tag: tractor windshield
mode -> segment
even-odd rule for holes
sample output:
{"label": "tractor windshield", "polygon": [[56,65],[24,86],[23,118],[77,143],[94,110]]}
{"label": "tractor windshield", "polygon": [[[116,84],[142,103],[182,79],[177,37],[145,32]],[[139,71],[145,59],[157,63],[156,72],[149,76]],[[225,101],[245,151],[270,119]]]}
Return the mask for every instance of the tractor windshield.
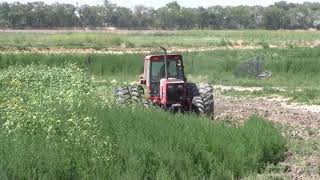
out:
{"label": "tractor windshield", "polygon": [[[164,61],[152,61],[151,64],[151,76],[152,81],[159,81],[160,83],[160,79],[165,78],[165,66]],[[177,64],[176,60],[167,60],[168,78],[178,78],[177,65]]]}
{"label": "tractor windshield", "polygon": [[[161,61],[151,61],[151,68],[150,77],[152,89],[152,94],[157,95],[159,90],[160,80],[163,78],[165,78],[165,65],[163,60]],[[183,80],[184,79],[181,65],[181,61],[173,59],[169,59],[167,60],[168,78],[174,78]]]}

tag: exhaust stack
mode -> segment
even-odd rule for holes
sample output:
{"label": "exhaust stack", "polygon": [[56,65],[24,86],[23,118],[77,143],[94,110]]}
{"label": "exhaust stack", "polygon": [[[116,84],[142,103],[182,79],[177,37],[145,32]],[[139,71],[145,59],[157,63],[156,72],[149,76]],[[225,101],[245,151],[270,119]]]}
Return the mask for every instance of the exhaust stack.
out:
{"label": "exhaust stack", "polygon": [[165,78],[168,79],[168,75],[167,62],[167,51],[164,47],[160,46],[160,47],[164,52],[164,56],[165,70]]}

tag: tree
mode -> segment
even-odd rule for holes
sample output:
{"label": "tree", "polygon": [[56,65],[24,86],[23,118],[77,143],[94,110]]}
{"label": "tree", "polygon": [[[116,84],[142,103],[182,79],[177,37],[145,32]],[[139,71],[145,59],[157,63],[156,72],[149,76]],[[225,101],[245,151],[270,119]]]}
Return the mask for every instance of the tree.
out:
{"label": "tree", "polygon": [[178,29],[207,28],[216,29],[225,28],[230,29],[249,28],[286,29],[319,28],[320,16],[320,3],[316,3],[306,2],[302,4],[294,3],[288,3],[284,1],[277,2],[273,5],[267,7],[257,6],[229,6],[225,7],[219,6],[192,8],[181,7],[177,1],[170,2],[164,6],[157,9],[146,7],[142,5],[135,6],[133,10],[125,7],[120,7],[108,0],[103,0],[104,4],[93,6],[85,5],[81,6],[77,5],[55,3],[50,5],[40,1],[31,3],[0,3],[0,28],[12,28],[16,29],[31,28],[73,27],[87,27],[116,26],[122,28],[145,28]]}
{"label": "tree", "polygon": [[263,24],[265,28],[270,29],[280,29],[281,25],[281,18],[284,14],[283,10],[282,10],[275,6],[271,6],[266,8],[263,14]]}
{"label": "tree", "polygon": [[138,28],[150,28],[152,24],[152,22],[153,16],[155,12],[153,8],[149,8],[142,5],[138,5],[134,7],[133,16],[133,25]]}
{"label": "tree", "polygon": [[104,22],[104,8],[100,6],[93,6],[83,5],[81,8],[81,13],[79,14],[81,18],[81,22],[82,26],[89,27],[102,27]]}
{"label": "tree", "polygon": [[10,23],[9,21],[9,17],[10,7],[8,3],[6,2],[2,3],[0,5],[0,27],[7,28],[8,28]]}
{"label": "tree", "polygon": [[53,27],[72,27],[76,25],[77,24],[77,20],[78,18],[76,14],[76,8],[74,5],[70,4],[62,4],[56,3],[52,5],[51,6],[51,10],[52,20],[50,26]]}
{"label": "tree", "polygon": [[121,27],[122,28],[126,27],[129,28],[133,24],[132,19],[133,16],[131,15],[133,14],[131,10],[129,8],[121,7],[117,7],[113,12],[113,18],[111,23],[117,27]]}

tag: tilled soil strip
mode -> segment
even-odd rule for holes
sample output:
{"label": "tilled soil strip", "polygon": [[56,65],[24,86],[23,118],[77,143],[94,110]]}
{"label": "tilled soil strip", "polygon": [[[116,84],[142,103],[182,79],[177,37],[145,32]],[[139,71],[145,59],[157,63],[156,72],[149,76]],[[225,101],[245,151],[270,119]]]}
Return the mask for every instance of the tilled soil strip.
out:
{"label": "tilled soil strip", "polygon": [[278,122],[282,124],[288,124],[292,126],[315,127],[320,128],[320,105],[304,105],[296,103],[294,104],[286,104],[287,99],[279,97],[267,98],[263,97],[255,98],[243,98],[227,97],[218,93],[215,95],[216,101],[216,114],[218,119],[231,118],[237,120],[243,120],[247,119],[254,114],[264,117],[274,122]]}

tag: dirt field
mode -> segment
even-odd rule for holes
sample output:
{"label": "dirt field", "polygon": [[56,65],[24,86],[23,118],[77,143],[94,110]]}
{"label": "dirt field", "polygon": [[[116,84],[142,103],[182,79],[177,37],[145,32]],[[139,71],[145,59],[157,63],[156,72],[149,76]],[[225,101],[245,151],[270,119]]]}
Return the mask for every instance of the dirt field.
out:
{"label": "dirt field", "polygon": [[246,119],[253,114],[256,114],[269,119],[275,122],[278,122],[283,124],[294,125],[302,127],[320,127],[320,105],[306,105],[297,103],[293,104],[287,104],[289,99],[278,96],[251,98],[245,98],[227,97],[220,94],[220,92],[216,92],[217,104],[217,109],[218,116],[222,116],[227,113],[232,119]]}
{"label": "dirt field", "polygon": [[[261,175],[260,179],[268,179],[272,177],[278,177],[292,179],[320,179],[320,173],[320,106],[318,105],[288,104],[289,99],[278,96],[251,98],[240,97],[242,98],[224,96],[221,93],[221,89],[228,89],[229,87],[220,88],[215,92],[216,102],[216,120],[228,119],[231,123],[242,122],[249,117],[255,114],[263,117],[275,123],[279,123],[282,128],[283,135],[287,138],[290,148],[288,147],[287,159],[276,167],[281,169],[279,172],[270,174],[266,173]],[[233,89],[242,91],[242,87],[233,88]]]}

